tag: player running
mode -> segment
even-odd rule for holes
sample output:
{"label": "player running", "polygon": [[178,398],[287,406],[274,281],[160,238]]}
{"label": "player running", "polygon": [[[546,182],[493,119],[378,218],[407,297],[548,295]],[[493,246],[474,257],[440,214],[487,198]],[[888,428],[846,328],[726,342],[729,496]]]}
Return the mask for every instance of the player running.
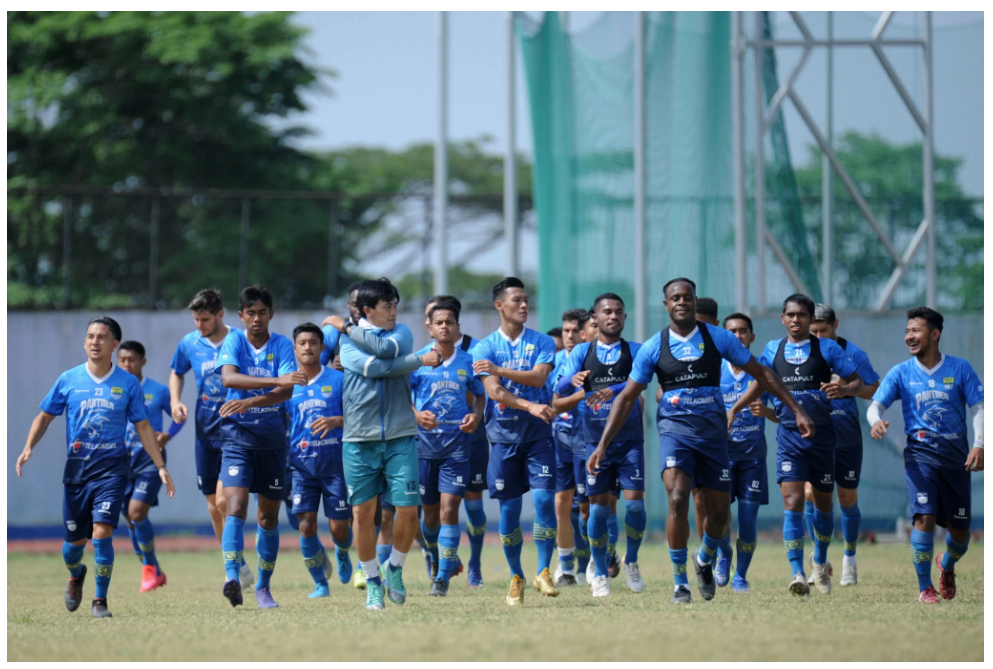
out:
{"label": "player running", "polygon": [[523,605],[525,584],[521,559],[523,537],[520,522],[523,494],[531,488],[535,510],[533,535],[538,552],[537,574],[534,581],[535,589],[548,596],[558,596],[549,571],[556,535],[554,500],[555,476],[555,452],[549,423],[555,416],[554,410],[544,402],[548,401],[545,386],[554,361],[554,344],[551,337],[525,327],[529,308],[528,296],[523,283],[517,277],[506,277],[492,288],[492,299],[501,321],[499,329],[480,342],[473,351],[473,371],[481,378],[488,396],[486,419],[487,434],[492,445],[487,475],[490,497],[500,501],[500,532],[505,554],[512,574],[507,605]]}
{"label": "player running", "polygon": [[675,577],[673,604],[691,603],[691,596],[686,575],[687,543],[689,528],[687,519],[691,482],[701,486],[707,512],[702,551],[695,552],[693,560],[701,596],[706,600],[712,599],[716,590],[712,564],[727,522],[730,485],[730,464],[728,458],[728,424],[720,388],[721,360],[725,359],[754,377],[759,387],[767,390],[794,410],[805,434],[810,432],[810,419],[771,370],[757,362],[735,336],[726,330],[697,322],[695,284],[687,278],[676,278],[662,287],[671,325],[648,340],[638,352],[625,388],[614,400],[600,443],[604,449],[614,440],[654,373],[665,391],[657,413],[663,479],[669,499],[669,515],[666,528]]}
{"label": "player running", "polygon": [[[836,434],[835,455],[835,475],[838,499],[841,512],[841,526],[845,544],[840,585],[844,587],[857,584],[856,546],[859,534],[861,515],[858,503],[858,491],[863,459],[862,433],[857,403],[855,396],[832,400],[832,418]],[[864,386],[857,396],[870,401],[879,385],[880,377],[873,368],[866,353],[854,344],[837,334],[838,321],[834,310],[826,304],[816,304],[814,317],[811,327],[811,334],[822,339],[832,339],[842,348],[855,364]],[[813,519],[815,514],[812,485],[808,482],[805,486],[805,520],[808,536],[814,539]],[[809,554],[808,561],[812,565],[813,555]],[[831,564],[828,560],[828,572],[832,573]],[[808,578],[808,583],[813,584],[812,578]]]}
{"label": "player running", "polygon": [[[956,596],[955,564],[966,554],[970,539],[971,497],[971,472],[984,470],[984,393],[982,383],[968,361],[941,353],[939,348],[943,325],[943,315],[927,307],[910,308],[904,340],[913,358],[894,367],[886,374],[873,398],[867,417],[872,427],[871,436],[878,440],[885,436],[890,423],[883,418],[884,411],[898,399],[902,402],[907,444],[904,450],[905,472],[914,527],[911,538],[911,557],[917,574],[921,603],[939,603],[931,578],[935,524],[947,527],[946,550],[935,559],[940,578],[940,592],[943,599],[950,600]],[[967,413],[971,414],[974,437],[973,447],[969,451],[967,439]]]}
{"label": "player running", "polygon": [[64,596],[65,607],[71,612],[77,610],[82,600],[87,569],[82,560],[87,539],[93,539],[96,587],[90,614],[95,618],[111,617],[106,600],[114,565],[113,530],[117,527],[128,479],[130,455],[124,439],[128,422],[132,423],[146,453],[154,464],[170,498],[175,490],[151,426],[146,418],[143,394],[136,378],[113,364],[113,354],[122,338],[121,328],[113,318],[97,317],[89,321],[84,342],[88,361],[61,374],[40,406],[41,411],[33,421],[22,453],[18,456],[15,469],[18,477],[55,417],[67,411],[66,429],[67,457],[64,473],[63,519],[66,526],[62,553],[70,578]]}
{"label": "player running", "polygon": [[[125,438],[130,454],[131,473],[121,510],[128,524],[129,533],[135,553],[142,561],[143,565],[140,592],[147,592],[166,584],[166,575],[162,572],[155,553],[154,540],[154,529],[148,516],[151,506],[158,506],[158,496],[162,483],[154,464],[144,450],[133,424],[129,422]],[[184,423],[173,422],[168,432],[163,432],[163,414],[170,415],[170,391],[165,385],[143,376],[143,368],[146,363],[144,346],[136,341],[125,341],[120,344],[117,350],[118,366],[138,379],[142,389],[147,419],[152,427],[164,462],[166,461],[165,445],[180,431]]]}

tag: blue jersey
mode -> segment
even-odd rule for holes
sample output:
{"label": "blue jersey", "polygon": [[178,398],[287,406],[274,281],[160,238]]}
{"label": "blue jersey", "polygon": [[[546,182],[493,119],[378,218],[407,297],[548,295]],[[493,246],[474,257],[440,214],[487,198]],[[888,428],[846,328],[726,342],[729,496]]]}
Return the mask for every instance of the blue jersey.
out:
{"label": "blue jersey", "polygon": [[[485,449],[485,453],[488,455],[489,444],[485,427],[486,415],[484,409],[483,422],[469,437],[470,448],[477,448],[481,450]],[[460,345],[465,345],[465,339],[468,338],[468,346],[466,350],[471,356],[475,348],[480,341],[468,335],[463,335],[463,341]],[[485,388],[483,393],[485,396]]]}
{"label": "blue jersey", "polygon": [[[178,375],[184,375],[192,369],[196,385],[197,399],[194,411],[196,436],[201,441],[220,441],[220,417],[217,411],[226,399],[227,391],[222,384],[221,377],[213,373],[218,353],[224,341],[215,344],[196,330],[184,336],[177,347],[170,365],[171,369]],[[229,327],[228,336],[241,330]]]}
{"label": "blue jersey", "polygon": [[[296,371],[296,362],[292,344],[289,339],[279,334],[271,333],[268,341],[258,350],[248,340],[247,335],[241,331],[230,333],[221,347],[214,373],[220,378],[222,366],[233,365],[239,373],[254,377],[273,378]],[[243,448],[265,450],[278,450],[286,447],[286,423],[282,404],[268,407],[254,407],[243,413],[237,413],[222,420],[222,438],[226,443]],[[267,389],[245,390],[227,388],[227,400],[244,399],[273,391],[275,387]],[[252,434],[250,439],[246,439],[238,429],[229,429],[235,425]]]}
{"label": "blue jersey", "polygon": [[94,377],[85,363],[61,374],[40,405],[41,411],[53,415],[60,415],[67,410],[66,427],[67,457],[62,483],[75,485],[110,476],[129,476],[130,459],[125,440],[128,421],[136,423],[146,419],[142,389],[135,376],[113,365],[109,373],[102,378]]}
{"label": "blue jersey", "polygon": [[967,408],[984,402],[983,385],[968,361],[956,357],[943,355],[935,369],[927,370],[914,357],[892,368],[883,379],[872,399],[888,407],[896,400],[901,400],[906,432],[908,436],[904,452],[905,460],[935,466],[963,469],[969,450],[967,439]]}
{"label": "blue jersey", "polygon": [[[163,432],[163,414],[171,416],[170,401],[170,395],[168,387],[149,378],[145,377],[141,382],[141,386],[147,419],[155,432]],[[157,468],[149,455],[145,452],[133,423],[129,422],[126,434],[126,441],[130,453],[132,474],[138,475],[158,472]],[[163,461],[166,453],[162,451]]]}
{"label": "blue jersey", "polygon": [[[816,426],[832,422],[832,404],[825,392],[819,389],[812,390],[796,390],[791,392]],[[830,339],[818,339],[821,355],[833,374],[837,375],[843,379],[857,371],[856,365],[836,342]],[[800,365],[806,362],[810,355],[810,338],[797,343],[786,341],[783,353],[786,361],[792,365]],[[796,429],[795,414],[784,403],[773,397],[772,402],[781,426],[788,429]],[[760,359],[762,364],[772,369],[782,338],[768,342]]]}
{"label": "blue jersey", "polygon": [[[585,455],[585,443],[597,444],[602,436],[604,428],[612,406],[612,400],[590,408],[584,400],[576,408],[579,416]],[[590,343],[581,343],[576,346],[567,360],[559,378],[563,379],[559,384],[558,390],[575,391],[569,381],[576,373],[580,372],[589,353]],[[641,402],[636,401],[625,423],[614,438],[614,442],[644,440],[643,416]],[[597,359],[604,364],[615,364],[620,360],[622,349],[621,343],[605,344],[597,340],[596,345]],[[628,342],[631,357],[636,359],[642,347],[640,343]],[[626,381],[613,386],[615,397],[626,386]],[[587,397],[593,393],[585,393]]]}
{"label": "blue jersey", "polygon": [[312,433],[312,423],[320,417],[335,417],[343,415],[342,400],[344,373],[330,368],[323,368],[322,372],[305,386],[294,386],[292,397],[285,404],[291,419],[290,450],[290,465],[303,475],[312,478],[325,478],[334,474],[334,462],[340,462],[342,445],[343,428],[334,428],[321,438]]}
{"label": "blue jersey", "polygon": [[[417,411],[429,410],[435,414],[439,426],[429,431],[418,426],[418,441],[419,459],[442,459],[452,457],[468,457],[467,446],[469,442],[468,435],[459,429],[464,417],[473,411],[472,406],[467,403],[467,391],[478,397],[484,395],[485,391],[479,378],[474,375],[472,356],[457,346],[454,354],[437,368],[421,367],[411,373],[410,379],[414,404]],[[429,345],[417,353],[422,356],[432,349]],[[477,431],[483,431],[483,426],[478,426]]]}
{"label": "blue jersey", "polygon": [[[581,403],[570,411],[558,414],[552,423],[552,430],[572,452],[585,455],[586,449],[586,442],[582,427],[582,414],[583,404]],[[566,364],[572,354],[564,349],[555,353],[555,367],[549,375],[546,385],[549,406],[564,373]],[[567,396],[576,390],[570,386],[565,391]]]}
{"label": "blue jersey", "polygon": [[[555,356],[555,341],[549,336],[525,327],[517,339],[512,340],[499,329],[478,343],[473,350],[473,360],[487,360],[497,366],[512,370],[529,371],[542,364],[553,365]],[[542,420],[525,411],[499,404],[488,398],[486,416],[487,435],[492,443],[525,443],[551,437],[551,427]],[[517,397],[533,403],[546,404],[550,401],[547,388],[543,385],[539,387],[528,386],[505,379],[501,379],[502,386]]]}
{"label": "blue jersey", "polygon": [[[763,417],[754,415],[746,408],[736,415],[729,434],[728,451],[729,460],[733,461],[766,459],[767,447],[764,437],[765,421]],[[736,374],[726,360],[722,362],[721,389],[723,396],[725,411],[730,410],[751,384],[756,383],[755,378],[740,369]],[[761,402],[766,403],[770,397],[768,393],[762,393]]]}
{"label": "blue jersey", "polygon": [[[657,421],[659,433],[671,433],[703,439],[727,439],[727,419],[718,377],[714,385],[695,388],[683,388],[665,391],[658,408]],[[669,349],[673,358],[682,362],[696,360],[704,356],[704,342],[699,328],[706,327],[720,357],[741,368],[753,357],[734,335],[725,329],[699,323],[688,338],[682,338],[670,329],[668,333]],[[641,347],[634,361],[630,379],[646,386],[650,382],[660,360],[662,335],[659,331]]]}
{"label": "blue jersey", "polygon": [[[837,448],[844,448],[850,446],[861,447],[861,428],[857,397],[846,397],[840,399],[832,400],[832,410],[831,415],[835,427]],[[873,368],[866,353],[851,342],[846,340],[843,349],[855,365],[856,369],[864,384],[870,385],[879,381],[880,377]]]}
{"label": "blue jersey", "polygon": [[320,357],[320,362],[322,366],[327,366],[333,361],[335,348],[338,346],[341,334],[339,330],[329,325],[322,327],[324,338],[324,347],[321,352]]}

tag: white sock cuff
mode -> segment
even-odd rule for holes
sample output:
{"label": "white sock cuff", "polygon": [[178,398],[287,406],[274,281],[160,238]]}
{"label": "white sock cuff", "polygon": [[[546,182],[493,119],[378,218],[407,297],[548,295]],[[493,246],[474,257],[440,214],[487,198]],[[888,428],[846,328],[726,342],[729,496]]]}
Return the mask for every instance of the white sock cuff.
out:
{"label": "white sock cuff", "polygon": [[389,563],[396,568],[403,568],[407,555],[407,553],[400,552],[394,547],[392,550],[389,560]]}
{"label": "white sock cuff", "polygon": [[360,561],[360,565],[366,575],[367,579],[371,579],[379,576],[378,568],[379,564],[377,558],[366,561]]}
{"label": "white sock cuff", "polygon": [[567,557],[574,554],[575,547],[561,548],[561,547],[557,549],[559,557]]}

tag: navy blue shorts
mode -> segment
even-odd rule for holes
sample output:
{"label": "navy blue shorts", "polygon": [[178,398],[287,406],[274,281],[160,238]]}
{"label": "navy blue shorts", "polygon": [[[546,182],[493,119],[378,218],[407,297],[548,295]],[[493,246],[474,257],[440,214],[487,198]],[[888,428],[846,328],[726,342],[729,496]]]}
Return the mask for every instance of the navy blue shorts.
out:
{"label": "navy blue shorts", "polygon": [[790,481],[810,482],[813,487],[823,492],[829,493],[834,491],[835,457],[835,434],[831,423],[817,424],[814,439],[805,439],[797,431],[778,426],[777,431],[777,484]]}
{"label": "navy blue shorts", "polygon": [[955,469],[931,465],[913,461],[905,461],[905,470],[910,506],[912,515],[934,515],[938,525],[963,530],[970,530],[971,504],[971,474],[963,468]]}
{"label": "navy blue shorts", "polygon": [[[601,495],[616,489],[645,491],[644,467],[645,459],[644,440],[631,440],[633,441],[614,442],[610,445],[596,475],[586,473],[586,492],[588,496]],[[587,460],[597,448],[597,444],[587,444]]]}
{"label": "navy blue shorts", "polygon": [[129,479],[125,494],[124,501],[122,505],[122,513],[126,514],[129,504],[132,499],[142,502],[151,507],[158,506],[158,494],[162,486],[162,482],[157,471],[153,473],[137,475],[132,479]]}
{"label": "navy blue shorts", "polygon": [[856,446],[841,447],[840,442],[836,441],[835,460],[835,476],[838,487],[849,489],[857,489],[860,482],[863,459],[863,446],[860,438]]}
{"label": "navy blue shorts", "polygon": [[586,470],[586,456],[578,453],[573,453],[573,468],[576,485],[576,493],[574,497],[574,507],[579,504],[589,502],[586,480],[587,475]]}
{"label": "navy blue shorts", "polygon": [[80,484],[64,484],[63,517],[65,528],[64,541],[71,542],[92,538],[93,523],[106,523],[116,530],[128,483],[128,478],[124,476],[111,476],[97,479]]}
{"label": "navy blue shorts", "polygon": [[765,505],[769,504],[768,472],[765,458],[760,460],[746,460],[734,461],[730,462],[731,478],[731,496],[730,501],[743,500]]}
{"label": "navy blue shorts", "polygon": [[284,496],[284,488],[287,484],[287,449],[269,450],[251,450],[232,447],[224,447],[220,478],[223,487],[246,487],[251,492],[258,493],[272,500],[281,501]]}
{"label": "navy blue shorts", "polygon": [[530,489],[555,490],[556,457],[552,437],[524,443],[492,443],[487,475],[489,494],[492,499],[511,499],[520,497]]}
{"label": "navy blue shorts", "polygon": [[489,443],[485,436],[485,428],[481,425],[476,431],[482,433],[482,439],[470,434],[469,453],[469,463],[470,467],[469,482],[466,488],[466,492],[484,492],[487,488],[487,480],[486,476],[490,449]]}
{"label": "navy blue shorts", "polygon": [[576,489],[577,483],[574,456],[568,442],[570,434],[561,432],[553,432],[553,441],[555,445],[556,464],[555,489],[557,493]]}
{"label": "navy blue shorts", "polygon": [[351,507],[347,502],[347,493],[343,473],[336,474],[325,478],[313,478],[302,475],[299,471],[293,470],[292,475],[292,513],[297,514],[317,512],[323,499],[324,518],[339,520],[346,520],[351,518]]}
{"label": "navy blue shorts", "polygon": [[677,468],[687,475],[696,487],[706,487],[716,491],[730,492],[730,464],[728,458],[727,439],[701,439],[679,434],[667,432],[660,434],[660,459],[663,474],[668,468]]}
{"label": "navy blue shorts", "polygon": [[440,494],[445,493],[464,498],[466,490],[466,483],[470,477],[470,461],[468,457],[464,456],[458,458],[454,457],[435,459],[419,459],[419,481],[421,501],[422,505],[433,505],[440,503]]}
{"label": "navy blue shorts", "polygon": [[219,478],[223,451],[222,442],[218,441],[206,441],[196,438],[195,443],[195,461],[198,489],[205,495],[212,495],[216,493],[217,482]]}

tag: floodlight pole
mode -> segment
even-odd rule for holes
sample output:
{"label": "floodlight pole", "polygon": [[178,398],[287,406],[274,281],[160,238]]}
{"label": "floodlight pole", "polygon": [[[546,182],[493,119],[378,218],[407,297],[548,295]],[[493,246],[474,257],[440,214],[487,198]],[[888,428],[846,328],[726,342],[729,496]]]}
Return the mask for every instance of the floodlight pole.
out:
{"label": "floodlight pole", "polygon": [[635,341],[644,342],[647,336],[646,245],[646,178],[645,145],[646,141],[645,108],[645,11],[636,12],[634,43],[634,275],[635,321]]}
{"label": "floodlight pole", "polygon": [[504,213],[505,237],[507,245],[507,276],[519,276],[518,202],[517,196],[516,151],[516,84],[514,11],[507,11],[507,106],[506,110],[507,144],[504,162]]}
{"label": "floodlight pole", "polygon": [[[756,131],[755,136],[755,210],[757,279],[756,295],[757,299],[757,313],[764,313],[767,307],[766,296],[766,282],[765,249],[766,245],[765,162],[764,158],[765,116],[766,105],[763,93],[763,65],[764,51],[761,46],[757,46],[754,53],[754,66],[755,92],[754,98]],[[758,43],[762,38],[762,14],[757,10],[754,14],[754,38]]]}
{"label": "floodlight pole", "polygon": [[[833,181],[834,173],[828,157],[825,152],[822,156],[822,265],[823,269],[822,290],[824,303],[832,305],[833,260]],[[827,61],[827,79],[826,83],[827,95],[827,121],[826,126],[827,142],[833,149],[833,47],[829,44],[826,49]],[[827,11],[827,39],[829,43],[833,40],[833,11]]]}
{"label": "floodlight pole", "polygon": [[446,223],[448,199],[447,130],[447,92],[448,85],[447,74],[447,12],[439,11],[437,16],[438,62],[438,131],[434,155],[434,228],[433,232],[434,282],[434,294],[448,294],[447,270],[447,244]]}
{"label": "floodlight pole", "polygon": [[737,312],[748,312],[747,271],[747,237],[745,207],[745,188],[744,103],[743,26],[743,13],[739,11],[732,11],[731,71],[732,119],[732,164],[734,188],[733,194],[735,245],[735,295]]}
{"label": "floodlight pole", "polygon": [[936,213],[934,171],[934,143],[933,68],[933,41],[932,12],[928,11],[924,15],[925,23],[924,50],[925,80],[924,85],[925,125],[923,155],[924,187],[924,215],[927,222],[926,287],[926,305],[933,309],[937,309],[936,230]]}

